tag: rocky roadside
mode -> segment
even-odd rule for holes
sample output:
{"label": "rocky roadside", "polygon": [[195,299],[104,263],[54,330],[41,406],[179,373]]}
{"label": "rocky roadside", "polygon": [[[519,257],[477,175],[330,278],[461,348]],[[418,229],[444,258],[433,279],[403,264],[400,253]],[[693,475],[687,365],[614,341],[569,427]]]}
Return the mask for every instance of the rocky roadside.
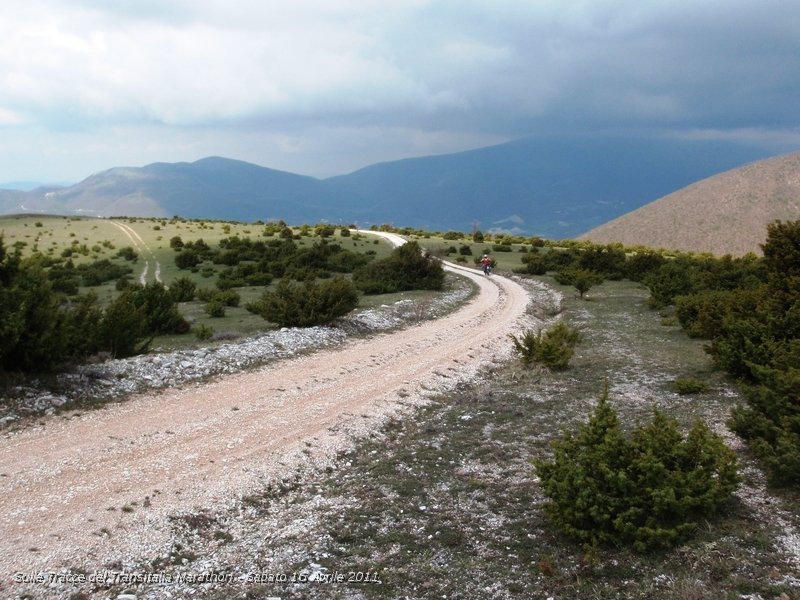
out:
{"label": "rocky roadside", "polygon": [[470,296],[473,287],[462,277],[449,277],[449,290],[428,301],[402,300],[372,309],[359,310],[329,325],[304,328],[282,328],[244,339],[186,350],[170,352],[154,351],[145,355],[93,364],[86,364],[47,379],[34,379],[10,388],[0,400],[0,430],[20,426],[33,417],[119,400],[131,394],[180,386],[261,366],[270,362],[337,345],[351,337],[391,331],[421,320],[434,319],[452,310]]}

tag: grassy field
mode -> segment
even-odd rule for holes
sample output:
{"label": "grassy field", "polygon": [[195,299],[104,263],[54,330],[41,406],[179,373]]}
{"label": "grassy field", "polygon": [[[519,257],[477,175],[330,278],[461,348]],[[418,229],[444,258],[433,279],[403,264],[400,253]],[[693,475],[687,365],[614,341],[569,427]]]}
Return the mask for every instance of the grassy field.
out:
{"label": "grassy field", "polygon": [[[508,273],[523,266],[521,259],[530,246],[525,244],[510,244],[510,251],[497,251],[492,248],[496,245],[492,242],[485,242],[477,243],[472,241],[470,236],[457,240],[446,240],[440,237],[428,237],[410,236],[411,239],[418,241],[421,247],[429,250],[432,254],[445,258],[450,261],[462,263],[467,266],[475,266],[474,259],[488,253],[497,263],[495,271],[499,273]],[[465,246],[469,248],[470,254],[460,254],[460,249]],[[450,253],[446,254],[449,248]]]}
{"label": "grassy field", "polygon": [[[202,239],[214,248],[221,239],[235,236],[257,240],[275,239],[263,237],[264,225],[232,222],[129,218],[108,219],[35,215],[0,216],[0,233],[7,249],[18,248],[25,257],[37,252],[56,259],[62,257],[65,250],[72,250],[71,260],[77,265],[104,259],[133,268],[132,281],[154,282],[157,271],[166,286],[179,277],[187,277],[195,281],[198,288],[213,287],[218,273],[226,267],[205,262],[197,273],[178,269],[174,259],[176,252],[170,246],[170,240],[177,235],[184,242]],[[231,339],[259,332],[271,327],[264,319],[247,311],[244,307],[249,301],[257,299],[265,288],[261,287],[236,288],[241,297],[239,307],[227,307],[225,316],[213,318],[206,314],[204,302],[194,301],[180,304],[181,313],[194,325],[206,325],[214,330],[216,339]],[[393,249],[384,239],[356,234],[345,238],[337,228],[336,234],[327,239],[347,249],[359,252],[373,251],[376,258],[386,257]],[[165,350],[178,349],[197,344],[193,335],[171,335],[155,337],[152,347]],[[114,281],[92,288],[102,300],[112,299],[117,292]],[[118,256],[119,249],[132,246],[139,255],[134,264]],[[313,236],[313,227],[310,235],[303,235],[295,240],[299,246],[309,246],[322,238]],[[366,307],[383,300],[363,297],[362,306]],[[301,229],[296,227],[293,231],[299,236]]]}
{"label": "grassy field", "polygon": [[[196,282],[198,288],[214,287],[217,274],[226,267],[205,262],[197,272],[178,269],[174,260],[176,252],[170,246],[170,240],[177,236],[184,242],[202,239],[214,248],[222,239],[234,236],[265,240],[264,224],[174,219],[68,217],[41,215],[0,216],[0,233],[7,249],[18,248],[25,257],[37,252],[53,258],[60,258],[67,249],[73,251],[70,257],[75,265],[86,264],[101,259],[132,267],[132,281],[155,282],[157,273],[167,287],[178,277],[187,277]],[[206,314],[204,302],[194,301],[180,304],[181,313],[195,326],[206,325],[214,330],[214,340],[228,340],[256,333],[272,327],[261,318],[247,311],[243,306],[262,295],[263,287],[235,288],[242,298],[238,307],[227,307],[224,317],[211,317]],[[491,242],[474,243],[469,236],[459,240],[445,240],[439,237],[411,236],[424,248],[441,257],[456,262],[461,256],[466,266],[474,266],[473,258],[488,251],[497,261],[497,271],[509,273],[522,265],[521,255],[526,246],[514,244],[511,252],[493,252]],[[337,228],[335,235],[328,239],[347,249],[359,252],[373,251],[376,259],[386,257],[393,249],[385,239],[359,234],[343,237]],[[197,345],[193,335],[167,335],[154,338],[152,347],[161,350],[180,349]],[[358,306],[365,308],[404,299],[414,299],[424,293],[415,292],[390,297],[363,295]],[[104,301],[112,299],[118,292],[113,281],[91,289]],[[309,246],[321,239],[312,235],[301,235],[300,227],[293,227],[298,245]],[[138,254],[137,262],[126,261],[117,255],[119,250],[131,246]],[[467,245],[473,255],[459,255],[457,249]],[[448,255],[446,251],[453,248],[457,250]],[[90,288],[81,288],[83,294]]]}
{"label": "grassy field", "polygon": [[[668,318],[645,307],[646,290],[627,282],[609,282],[592,290],[587,300],[575,299],[572,290],[561,288],[567,297],[565,319],[582,330],[585,337],[568,372],[556,373],[512,365],[494,373],[488,381],[441,398],[410,419],[394,422],[343,458],[335,473],[247,499],[263,518],[274,518],[276,505],[305,516],[313,505],[317,526],[283,541],[274,540],[262,559],[313,555],[321,573],[369,572],[379,582],[267,585],[249,590],[250,598],[260,594],[285,598],[517,598],[792,599],[800,594],[797,549],[800,505],[796,494],[767,489],[751,457],[724,427],[730,409],[740,398],[731,383],[712,369],[700,342],[687,338]],[[608,380],[611,402],[627,427],[648,418],[655,405],[687,426],[699,416],[725,436],[738,453],[744,482],[721,518],[705,523],[692,540],[670,551],[642,555],[625,548],[598,548],[590,553],[562,535],[542,514],[543,495],[531,467],[532,458],[549,456],[551,440],[587,418]],[[675,380],[689,375],[708,384],[707,392],[682,396],[674,391]],[[284,564],[267,562],[273,569],[299,572],[308,567],[307,560]],[[231,597],[232,590],[211,598]]]}

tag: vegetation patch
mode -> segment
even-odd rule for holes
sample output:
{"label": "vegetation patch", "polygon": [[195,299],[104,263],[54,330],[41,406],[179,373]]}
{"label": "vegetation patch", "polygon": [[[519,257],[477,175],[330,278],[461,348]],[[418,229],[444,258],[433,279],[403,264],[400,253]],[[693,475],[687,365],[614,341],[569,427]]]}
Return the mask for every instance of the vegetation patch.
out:
{"label": "vegetation patch", "polygon": [[623,434],[616,412],[608,403],[607,388],[587,423],[553,443],[554,456],[552,460],[536,460],[536,470],[548,500],[544,508],[557,526],[592,550],[599,545],[632,545],[638,551],[675,546],[697,531],[701,522],[718,514],[730,500],[739,480],[735,454],[701,421],[697,421],[684,439],[679,431],[677,422],[656,409],[649,424],[636,426],[628,438]]}
{"label": "vegetation patch", "polygon": [[351,311],[358,304],[358,293],[352,282],[344,277],[337,277],[330,280],[319,282],[309,280],[301,284],[282,280],[274,291],[266,291],[258,301],[248,304],[247,309],[280,326],[293,327],[293,326],[304,327],[326,323]]}
{"label": "vegetation patch", "polygon": [[[701,342],[687,337],[677,325],[665,328],[647,304],[648,290],[629,282],[612,282],[599,287],[593,303],[568,298],[564,319],[583,334],[568,371],[520,369],[516,364],[495,372],[491,381],[462,388],[417,411],[412,419],[394,420],[343,456],[324,474],[303,477],[292,486],[249,496],[243,500],[251,520],[240,523],[240,531],[270,532],[270,547],[248,560],[268,561],[270,571],[292,573],[373,573],[378,577],[363,581],[315,581],[220,587],[201,597],[217,599],[255,594],[285,598],[645,598],[794,597],[797,591],[793,559],[781,540],[794,534],[800,522],[767,517],[772,514],[796,515],[794,497],[765,489],[750,454],[737,450],[743,487],[730,496],[731,472],[722,468],[723,479],[692,472],[696,462],[663,478],[667,462],[692,455],[694,440],[726,461],[732,456],[712,431],[723,430],[727,413],[738,400],[722,374],[714,370]],[[635,544],[613,544],[590,548],[566,533],[548,516],[546,486],[532,464],[554,462],[552,444],[564,439],[562,432],[587,428],[586,415],[595,410],[605,379],[609,380],[607,407],[616,414],[615,436],[629,447],[651,445],[653,453],[639,453],[636,463],[652,476],[651,499],[665,489],[663,479],[696,500],[692,480],[712,486],[707,500],[716,507],[715,517],[683,520],[666,519],[668,526]],[[689,371],[724,392],[677,396],[672,383]],[[315,516],[283,538],[272,533],[294,519]],[[665,492],[660,506],[682,512],[681,503]],[[672,538],[665,530],[680,529],[673,538],[677,545],[645,542]],[[224,547],[234,554],[241,536],[232,531],[234,540]],[[223,554],[210,567],[227,565],[232,554]],[[748,498],[759,498],[768,512],[759,512]],[[687,436],[699,418],[709,426]],[[635,498],[645,504],[646,486]]]}
{"label": "vegetation patch", "polygon": [[510,335],[515,349],[523,364],[530,366],[534,364],[541,364],[553,370],[563,370],[567,368],[574,353],[575,346],[580,342],[581,338],[579,331],[560,320],[556,325],[549,329],[537,331],[528,330],[519,337]]}

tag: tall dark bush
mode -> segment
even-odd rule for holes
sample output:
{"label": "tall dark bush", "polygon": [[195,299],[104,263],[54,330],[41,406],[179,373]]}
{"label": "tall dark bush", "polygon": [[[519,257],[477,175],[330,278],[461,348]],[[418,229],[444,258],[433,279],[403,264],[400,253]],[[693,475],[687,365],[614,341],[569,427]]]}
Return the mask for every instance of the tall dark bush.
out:
{"label": "tall dark bush", "polygon": [[544,509],[553,522],[568,535],[589,547],[605,544],[630,545],[639,551],[671,547],[684,541],[709,517],[719,513],[739,483],[735,454],[703,422],[697,421],[685,438],[679,432],[677,422],[656,410],[650,423],[637,426],[629,437],[624,434],[615,411],[608,403],[606,390],[588,422],[554,442],[552,460],[535,460],[535,469],[548,500]]}
{"label": "tall dark bush", "polygon": [[353,274],[353,281],[357,287],[365,293],[372,294],[389,293],[417,289],[440,290],[444,282],[444,271],[439,261],[428,254],[422,252],[417,242],[411,241],[397,248],[386,258],[372,262],[355,270]]}
{"label": "tall dark bush", "polygon": [[693,267],[690,261],[683,259],[675,259],[664,262],[657,270],[652,271],[644,278],[643,282],[650,290],[651,295],[649,301],[650,307],[659,308],[672,304],[677,296],[687,295],[696,291],[692,275]]}
{"label": "tall dark bush", "polygon": [[[746,405],[734,409],[731,421],[732,429],[744,438],[765,467],[771,484],[783,486],[800,484],[800,222],[776,222],[769,225],[767,240],[762,246],[767,283],[761,286],[738,291],[734,298],[744,297],[750,302],[734,304],[719,333],[712,341],[711,350],[716,364],[746,381]],[[749,279],[758,278],[757,264],[748,275]]]}
{"label": "tall dark bush", "polygon": [[136,291],[132,286],[123,291],[105,310],[97,332],[99,347],[117,358],[122,358],[135,355],[144,352],[152,339],[147,327],[144,306],[135,300],[134,295]]}
{"label": "tall dark bush", "polygon": [[170,294],[175,302],[188,302],[194,299],[197,287],[194,281],[187,277],[181,277],[172,281],[171,285],[169,287]]}
{"label": "tall dark bush", "polygon": [[280,326],[293,327],[303,327],[324,324],[351,311],[358,303],[358,293],[351,280],[338,276],[318,283],[312,279],[302,283],[291,282],[285,279],[281,280],[274,291],[266,291],[259,300],[246,306],[247,310],[260,315],[267,320]]}
{"label": "tall dark bush", "polygon": [[179,311],[174,297],[161,282],[149,282],[144,286],[138,285],[129,287],[126,291],[130,292],[130,302],[140,311],[145,324],[145,329],[148,333],[155,334],[178,333],[187,331],[186,323]]}

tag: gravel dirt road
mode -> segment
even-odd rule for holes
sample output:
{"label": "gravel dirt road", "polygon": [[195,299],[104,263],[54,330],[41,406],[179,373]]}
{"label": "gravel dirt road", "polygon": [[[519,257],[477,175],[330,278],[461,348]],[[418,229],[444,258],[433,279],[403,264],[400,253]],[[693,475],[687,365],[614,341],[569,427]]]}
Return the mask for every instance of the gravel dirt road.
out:
{"label": "gravel dirt road", "polygon": [[443,318],[418,324],[393,333],[347,342],[337,348],[275,363],[268,367],[162,393],[135,397],[129,401],[79,415],[47,417],[40,424],[0,437],[0,577],[8,584],[14,574],[77,568],[98,569],[125,562],[127,557],[155,554],[169,546],[168,516],[204,508],[221,508],[238,497],[292,472],[301,464],[321,465],[383,418],[478,375],[487,366],[510,358],[509,332],[515,332],[527,317],[528,292],[516,282],[500,276],[485,277],[475,270],[451,266],[478,284],[480,292],[460,309]]}

